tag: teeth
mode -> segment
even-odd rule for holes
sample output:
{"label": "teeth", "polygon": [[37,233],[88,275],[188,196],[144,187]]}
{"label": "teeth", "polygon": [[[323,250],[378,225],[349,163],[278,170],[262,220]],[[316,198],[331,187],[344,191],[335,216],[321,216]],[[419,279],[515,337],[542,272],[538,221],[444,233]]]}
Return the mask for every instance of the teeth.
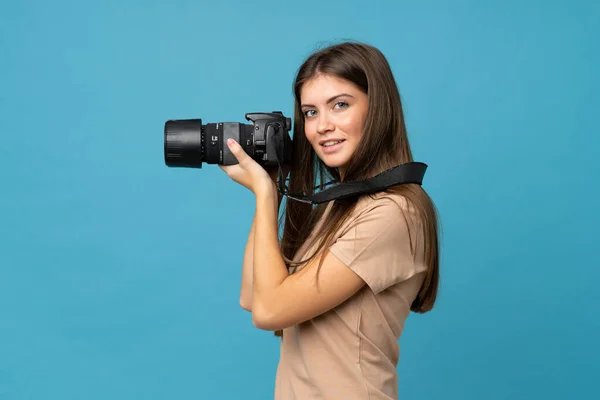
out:
{"label": "teeth", "polygon": [[337,144],[342,142],[341,140],[339,141],[332,141],[326,142],[322,145],[325,147],[326,147]]}

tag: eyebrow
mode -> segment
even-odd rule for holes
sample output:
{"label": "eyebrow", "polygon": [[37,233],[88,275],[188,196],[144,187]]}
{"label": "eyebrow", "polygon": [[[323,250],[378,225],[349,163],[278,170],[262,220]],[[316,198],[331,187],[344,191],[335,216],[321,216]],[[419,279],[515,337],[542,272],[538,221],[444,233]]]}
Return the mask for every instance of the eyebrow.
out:
{"label": "eyebrow", "polygon": [[[344,96],[353,97],[353,96],[347,93],[340,93],[342,94],[338,94],[328,99],[326,103],[330,103],[336,99]],[[315,107],[314,105],[310,104],[302,104],[301,107]]]}

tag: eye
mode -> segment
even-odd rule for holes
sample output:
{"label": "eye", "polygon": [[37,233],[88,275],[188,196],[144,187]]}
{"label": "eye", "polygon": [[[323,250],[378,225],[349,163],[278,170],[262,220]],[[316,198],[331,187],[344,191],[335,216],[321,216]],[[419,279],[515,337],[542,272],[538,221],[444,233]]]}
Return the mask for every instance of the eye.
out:
{"label": "eye", "polygon": [[310,113],[315,111],[313,110],[305,110],[307,111],[303,111],[305,112],[303,113],[305,117],[309,117],[311,116]]}
{"label": "eye", "polygon": [[336,107],[339,106],[338,108],[347,108],[349,104],[348,103],[344,101],[340,101],[335,104]]}

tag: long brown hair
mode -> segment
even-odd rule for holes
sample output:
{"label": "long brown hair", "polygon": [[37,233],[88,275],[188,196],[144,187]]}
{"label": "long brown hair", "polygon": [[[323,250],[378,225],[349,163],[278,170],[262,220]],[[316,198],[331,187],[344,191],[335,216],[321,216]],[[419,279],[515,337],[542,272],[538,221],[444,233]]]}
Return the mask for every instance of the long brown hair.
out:
{"label": "long brown hair", "polygon": [[[370,45],[357,42],[344,42],[319,50],[308,57],[299,69],[293,87],[295,99],[292,153],[293,153],[289,179],[289,192],[303,192],[309,195],[314,193],[315,186],[325,184],[329,179],[348,181],[361,180],[398,165],[414,161],[407,136],[401,99],[394,76],[387,60],[380,50]],[[368,111],[360,146],[356,149],[341,178],[337,169],[327,167],[317,156],[304,134],[304,116],[301,109],[300,91],[303,85],[318,74],[333,75],[353,83],[368,96]],[[293,261],[294,256],[315,227],[327,205],[316,206],[292,200],[285,200],[284,227],[281,243],[283,257],[288,267],[300,265],[309,262],[332,244],[335,235],[356,205],[358,197],[335,201],[315,237],[322,238],[315,252],[307,260]],[[424,239],[425,262],[428,267],[423,285],[411,306],[412,312],[423,313],[431,310],[436,300],[439,280],[438,218],[434,203],[422,187],[415,184],[403,184],[385,191],[402,195],[414,211],[418,223],[411,226],[421,230],[415,235]],[[282,332],[277,330],[276,335],[281,336]],[[322,258],[317,273],[322,266]]]}

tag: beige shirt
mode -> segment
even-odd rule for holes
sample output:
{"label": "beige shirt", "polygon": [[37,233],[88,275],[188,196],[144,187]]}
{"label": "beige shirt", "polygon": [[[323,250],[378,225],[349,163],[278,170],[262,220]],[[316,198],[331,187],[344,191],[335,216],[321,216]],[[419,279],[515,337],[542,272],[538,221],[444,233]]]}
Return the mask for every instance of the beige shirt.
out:
{"label": "beige shirt", "polygon": [[[367,196],[361,199],[351,216],[338,233],[336,242],[329,250],[363,279],[367,285],[349,299],[335,308],[306,322],[284,329],[275,386],[275,400],[358,399],[365,400],[398,399],[398,380],[396,368],[399,360],[399,339],[410,311],[410,307],[421,286],[426,268],[420,256],[415,263],[411,254],[406,221],[398,205],[407,210],[406,202],[402,196],[386,194],[387,199],[379,195],[374,200]],[[304,258],[316,243],[309,244],[312,234],[298,253],[296,259]],[[417,251],[422,255],[422,245]],[[331,202],[325,213],[330,210]],[[292,267],[290,273],[296,272]]]}

